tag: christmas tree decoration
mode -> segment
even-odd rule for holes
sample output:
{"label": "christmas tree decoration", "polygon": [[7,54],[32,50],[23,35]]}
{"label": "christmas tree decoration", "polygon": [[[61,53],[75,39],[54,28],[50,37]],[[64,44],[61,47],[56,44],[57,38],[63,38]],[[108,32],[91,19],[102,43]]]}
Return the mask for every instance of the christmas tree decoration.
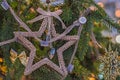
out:
{"label": "christmas tree decoration", "polygon": [[[43,19],[43,21],[40,27],[39,32],[41,36],[43,33],[44,32],[47,30],[47,34],[46,41],[50,41],[51,37],[51,31],[50,30],[52,29],[50,29],[53,24],[52,19],[54,17],[60,21],[62,25],[63,30],[64,29],[67,27],[65,25],[59,16],[62,12],[62,10],[58,10],[54,12],[51,12],[49,8],[50,6],[49,5],[50,1],[48,0],[46,0],[46,2],[48,5],[48,11],[44,11],[43,9],[39,8],[37,10],[38,13],[42,15],[40,15],[31,20],[27,21],[29,23],[33,23]],[[43,43],[47,44],[49,42],[46,42],[42,41],[41,44],[45,44]],[[47,45],[41,45],[44,46],[49,46]],[[52,46],[52,43],[51,44]]]}
{"label": "christmas tree decoration", "polygon": [[28,62],[28,58],[29,59],[26,54],[25,51],[21,52],[18,56],[18,53],[12,49],[10,51],[11,56],[10,57],[12,63],[14,64],[15,61],[18,57],[19,59],[24,66],[26,66]]}
{"label": "christmas tree decoration", "polygon": [[53,48],[50,50],[50,54],[54,55],[55,53],[55,48]]}
{"label": "christmas tree decoration", "polygon": [[2,58],[0,58],[0,78],[3,79],[4,79],[4,78],[7,73],[7,66],[3,63],[6,61]]}
{"label": "christmas tree decoration", "polygon": [[49,45],[48,41],[42,41],[40,42],[41,46],[49,46]]}
{"label": "christmas tree decoration", "polygon": [[88,20],[84,17],[81,17],[80,16],[79,21],[81,24],[85,24],[87,21]]}
{"label": "christmas tree decoration", "polygon": [[0,65],[0,73],[1,71],[3,75],[6,75],[7,71],[7,66],[3,65]]}
{"label": "christmas tree decoration", "polygon": [[[41,30],[44,26],[47,26],[47,23],[49,27],[50,27],[52,24],[51,24],[51,17],[54,17],[57,19],[62,23],[62,28],[65,29],[67,27],[65,25],[59,16],[62,13],[62,10],[58,10],[54,12],[47,11],[47,12],[40,8],[38,8],[37,11],[39,14],[42,14],[31,20],[27,21],[28,23],[33,23],[36,22],[36,21],[41,20],[43,19],[43,22],[41,26]],[[48,8],[48,10],[50,9]],[[45,31],[44,29],[43,31]],[[43,25],[45,25],[43,26]],[[49,21],[48,21],[49,20]],[[48,23],[49,23],[49,24]],[[46,27],[45,27],[46,28]]]}
{"label": "christmas tree decoration", "polygon": [[67,68],[68,72],[71,73],[73,71],[74,65],[70,64],[69,64]]}
{"label": "christmas tree decoration", "polygon": [[[26,75],[30,74],[30,73],[38,68],[43,65],[46,64],[50,67],[57,71],[59,73],[64,76],[66,76],[66,73],[68,72],[62,72],[62,70],[66,70],[67,71],[65,67],[64,62],[62,57],[63,56],[59,55],[57,56],[61,56],[61,57],[58,57],[60,61],[59,61],[61,65],[62,66],[64,67],[60,67],[63,69],[61,69],[47,58],[43,59],[37,63],[32,66],[33,61],[35,54],[36,49],[31,42],[26,39],[25,37],[33,37],[37,35],[39,36],[39,34],[40,36],[39,31],[36,35],[33,31],[31,34],[31,31],[23,21],[22,23],[22,21],[14,12],[10,6],[10,10],[12,14],[13,14],[15,18],[18,22],[20,24],[22,24],[23,28],[25,28],[28,32],[29,33],[25,32],[19,32],[21,31],[17,32],[14,32],[15,36],[15,38],[4,42],[1,42],[0,45],[2,45],[10,43],[16,41],[23,45],[31,51],[30,53],[30,57],[24,73]],[[69,38],[65,37],[65,40],[68,39],[70,38],[68,37]],[[74,35],[73,38],[74,40]],[[63,47],[65,50],[64,46]],[[58,52],[60,52],[59,50]]]}
{"label": "christmas tree decoration", "polygon": [[[97,69],[93,69],[94,66],[97,67],[99,63],[98,64],[94,64],[94,62],[100,53],[99,49],[105,47],[100,45],[102,41],[100,40],[101,36],[98,32],[97,34],[95,33],[100,31],[99,28],[95,32],[96,27],[94,27],[93,22],[97,21],[100,22],[104,23],[104,22],[113,24],[106,15],[102,9],[102,8],[98,7],[92,0],[83,0],[82,2],[79,0],[65,0],[65,5],[60,5],[59,7],[59,4],[63,4],[64,0],[41,0],[47,4],[45,5],[38,2],[40,1],[35,0],[27,1],[29,0],[21,1],[13,1],[8,4],[6,0],[3,0],[2,4],[0,5],[6,10],[10,10],[3,13],[7,13],[3,17],[0,22],[1,22],[2,27],[0,27],[1,32],[0,36],[0,44],[1,48],[0,49],[0,53],[10,53],[10,57],[8,54],[4,54],[5,56],[7,66],[9,66],[8,70],[7,74],[10,74],[11,78],[11,80],[19,80],[21,79],[23,75],[23,79],[29,80],[28,78],[30,78],[30,80],[57,80],[57,79],[62,80],[85,80],[89,79],[92,80],[96,80],[96,75],[88,77],[90,73],[95,72],[96,74],[98,73]],[[25,51],[23,51],[19,54],[15,51],[16,49],[18,51],[22,50],[25,49]],[[20,25],[21,29],[18,29],[18,24]],[[21,60],[19,64],[17,60]],[[9,64],[11,62],[16,65]],[[14,42],[13,44],[9,45],[7,45],[11,43]],[[110,64],[115,67],[113,61],[113,64]],[[29,53],[25,53],[26,50]],[[15,22],[15,21],[19,23],[17,24]],[[99,42],[99,44],[97,40],[101,41]],[[92,66],[87,66],[90,64]],[[19,70],[18,74],[16,72]],[[47,10],[45,10],[46,8],[47,5]],[[14,48],[15,50],[12,49],[10,48]],[[90,41],[90,45],[88,44]],[[10,58],[10,62],[8,58]],[[2,16],[1,13],[0,16]],[[40,48],[42,47],[43,49]],[[94,56],[94,61],[93,59]]]}
{"label": "christmas tree decoration", "polygon": [[117,43],[120,43],[120,35],[117,35],[115,39]]}
{"label": "christmas tree decoration", "polygon": [[117,76],[120,75],[120,60],[118,58],[118,51],[117,50],[113,51],[110,45],[107,51],[107,49],[105,50],[106,52],[104,56],[101,56],[99,57],[100,63],[101,61],[104,66],[103,70],[100,71],[105,74],[104,75],[105,80],[116,80]]}
{"label": "christmas tree decoration", "polygon": [[7,2],[5,1],[4,0],[1,4],[2,7],[6,10],[10,9],[9,8],[9,6]]}
{"label": "christmas tree decoration", "polygon": [[51,59],[54,57],[55,53],[55,48],[52,48],[49,53],[50,60]]}
{"label": "christmas tree decoration", "polygon": [[51,37],[52,36],[48,35],[46,37],[46,41],[50,41]]}
{"label": "christmas tree decoration", "polygon": [[[64,79],[67,76],[68,72],[65,66],[64,60],[63,57],[63,52],[74,44],[75,44],[75,48],[74,50],[69,64],[71,64],[75,55],[78,45],[78,42],[80,38],[80,36],[82,29],[82,24],[85,24],[87,20],[86,19],[85,17],[81,17],[81,18],[77,20],[71,25],[61,34],[56,33],[56,31],[54,27],[54,24],[51,24],[52,20],[51,16],[53,16],[59,20],[62,24],[63,28],[66,28],[64,24],[61,19],[60,19],[58,15],[61,14],[61,11],[57,10],[59,11],[51,12],[47,12],[43,10],[40,8],[37,9],[37,10],[41,15],[27,22],[31,23],[35,22],[39,20],[43,19],[43,22],[38,32],[32,32],[26,24],[15,14],[11,7],[10,6],[10,10],[14,17],[18,22],[19,24],[23,26],[23,28],[27,30],[29,32],[14,32],[15,38],[7,41],[3,42],[0,43],[1,46],[12,42],[16,41],[23,45],[24,46],[29,50],[30,50],[30,56],[28,61],[28,65],[27,63],[25,70],[24,75],[28,75],[30,74],[37,69],[42,66],[46,64],[48,66],[56,71],[63,76]],[[64,44],[64,45],[59,48],[58,47],[57,54],[58,58],[59,66],[58,66],[52,62],[52,61],[47,58],[45,58],[34,64],[33,65],[34,56],[35,58],[36,49],[34,45],[28,40],[27,41],[26,37],[33,37],[39,41],[40,41],[41,46],[48,46],[48,43],[56,42],[55,41],[60,39],[65,40],[69,41],[68,42]],[[42,41],[37,37],[41,37],[42,34],[45,30],[48,24],[48,33],[54,37],[50,39],[50,41],[46,42],[48,41]],[[76,26],[80,26],[78,30],[78,34],[73,36],[69,36],[65,34],[67,34]],[[91,11],[91,9],[89,8],[81,15],[83,16],[87,16]],[[73,67],[72,65],[69,69],[69,72],[71,72],[73,68]],[[92,40],[96,43],[95,39]],[[80,19],[80,23],[79,21]]]}

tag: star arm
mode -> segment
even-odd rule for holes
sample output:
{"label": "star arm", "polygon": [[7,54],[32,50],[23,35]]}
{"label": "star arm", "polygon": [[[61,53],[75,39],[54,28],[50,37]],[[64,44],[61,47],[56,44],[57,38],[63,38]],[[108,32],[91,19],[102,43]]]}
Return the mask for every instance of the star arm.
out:
{"label": "star arm", "polygon": [[67,35],[65,34],[67,34],[77,25],[79,25],[79,22],[75,21],[75,23],[71,25],[67,28],[66,29],[63,33],[56,37],[51,39],[49,42],[52,43],[50,42],[54,42],[60,39],[65,36]]}
{"label": "star arm", "polygon": [[34,45],[28,40],[23,36],[19,35],[18,40],[19,43],[21,44],[30,51],[29,56],[30,54],[28,62],[25,69],[24,73],[26,76],[26,71],[28,71],[32,65],[33,63],[34,58],[36,54],[34,53],[36,53],[36,49]]}
{"label": "star arm", "polygon": [[38,33],[39,31],[41,35],[46,29],[47,27],[47,18],[44,18],[42,23],[38,31]]}
{"label": "star arm", "polygon": [[47,12],[40,8],[36,8],[38,9],[36,10],[39,14],[48,16],[52,16],[50,14],[50,12]]}
{"label": "star arm", "polygon": [[[32,32],[30,28],[17,16],[14,11],[11,7],[9,7],[10,9],[11,14],[13,15],[15,19],[20,25],[22,27],[30,33]],[[37,38],[35,34],[34,37],[34,38],[39,41],[41,41],[38,37]]]}
{"label": "star arm", "polygon": [[64,76],[64,74],[62,70],[63,69],[59,69],[61,68],[59,67],[47,58],[45,58],[39,61],[39,62],[34,64],[31,68],[30,70],[32,70],[27,72],[29,72],[34,71],[38,68],[44,65],[47,65],[48,67],[53,69],[57,72],[63,76]]}
{"label": "star arm", "polygon": [[31,20],[27,21],[27,23],[33,23],[43,19],[49,16],[41,15],[40,15]]}
{"label": "star arm", "polygon": [[50,12],[52,13],[56,13],[58,15],[62,14],[63,11],[62,10],[58,10],[54,12]]}
{"label": "star arm", "polygon": [[16,38],[11,39],[6,41],[0,42],[0,46],[1,46],[11,43],[16,41]]}
{"label": "star arm", "polygon": [[55,13],[51,13],[51,17],[52,16],[56,18],[61,22],[63,30],[64,29],[66,29],[66,27],[64,23],[60,17]]}
{"label": "star arm", "polygon": [[[78,40],[79,38],[79,36],[77,35],[70,35],[72,36],[68,35],[61,38],[63,40],[68,40],[66,41],[71,40],[71,41],[74,40]],[[53,37],[58,37],[56,36],[62,35],[57,33],[56,32],[54,25],[54,23],[52,27],[51,25],[51,32]]]}

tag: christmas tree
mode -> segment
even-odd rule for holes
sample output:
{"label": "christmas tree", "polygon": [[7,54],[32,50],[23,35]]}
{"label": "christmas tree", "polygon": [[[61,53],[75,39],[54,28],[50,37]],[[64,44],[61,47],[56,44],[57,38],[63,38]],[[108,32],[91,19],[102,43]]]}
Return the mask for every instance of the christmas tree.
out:
{"label": "christmas tree", "polygon": [[[110,50],[114,51],[112,55],[114,56],[116,52],[120,52],[119,51],[119,44],[111,43],[111,40],[116,40],[114,39],[120,36],[116,36],[119,34],[119,25],[114,22],[106,13],[103,8],[98,5],[92,0],[64,0],[66,1],[58,0],[21,0],[2,0],[0,10],[0,27],[0,58],[1,65],[0,68],[1,73],[0,75],[3,79],[8,80],[95,80],[99,80],[106,79],[103,73],[100,72],[100,66],[103,64],[98,60],[100,55],[103,56],[110,53],[108,45],[111,44],[112,46]],[[102,36],[101,31],[109,29],[108,37],[106,38]],[[113,79],[119,80],[119,74]],[[115,31],[117,30],[116,34],[112,35]],[[108,49],[108,52],[105,51],[105,48]],[[120,67],[118,63],[116,67]],[[117,54],[118,59],[119,58],[119,54]],[[117,51],[116,50],[117,47]]]}

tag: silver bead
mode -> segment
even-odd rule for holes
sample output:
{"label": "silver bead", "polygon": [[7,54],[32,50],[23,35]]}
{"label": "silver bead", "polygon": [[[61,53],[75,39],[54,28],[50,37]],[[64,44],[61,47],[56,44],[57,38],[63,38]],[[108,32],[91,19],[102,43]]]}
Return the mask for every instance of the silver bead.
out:
{"label": "silver bead", "polygon": [[117,43],[119,43],[120,45],[120,35],[117,35],[115,39]]}
{"label": "silver bead", "polygon": [[85,24],[87,21],[88,20],[84,17],[81,17],[80,16],[79,21],[81,24]]}

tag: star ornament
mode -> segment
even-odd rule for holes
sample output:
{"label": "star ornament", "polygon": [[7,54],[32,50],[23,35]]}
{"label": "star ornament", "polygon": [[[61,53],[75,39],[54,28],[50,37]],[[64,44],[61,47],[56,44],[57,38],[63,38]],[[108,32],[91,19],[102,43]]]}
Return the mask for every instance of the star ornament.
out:
{"label": "star ornament", "polygon": [[[56,18],[61,22],[63,30],[65,28],[66,28],[63,22],[60,18],[59,15],[61,14],[61,10],[60,10],[53,12],[48,11],[48,12],[43,10],[40,8],[37,9],[38,13],[42,14],[33,19],[27,22],[31,23],[35,22],[39,20],[43,19],[43,21],[39,30],[35,32],[34,32],[16,15],[13,9],[9,6],[10,11],[11,13],[19,24],[26,30],[27,30],[27,32],[23,32],[19,31],[20,32],[14,32],[15,38],[13,39],[1,42],[0,41],[0,46],[13,42],[15,42],[15,41],[21,44],[28,50],[29,50],[30,54],[29,52],[29,59],[26,66],[24,73],[24,75],[28,75],[32,73],[32,72],[45,65],[59,73],[61,76],[62,74],[62,79],[64,79],[67,75],[69,71],[70,73],[73,69],[74,67],[75,66],[71,64],[72,62],[77,49],[78,42],[80,38],[80,36],[82,29],[82,24],[85,24],[86,22],[86,18],[84,17],[80,18],[80,20],[76,20],[74,23],[69,26],[68,26],[66,30],[61,34],[56,33],[56,31],[53,23],[52,22],[52,17],[54,17]],[[38,40],[39,41],[40,41],[41,45],[46,46],[48,46],[48,42],[49,42],[49,43],[53,42],[57,40],[63,40],[67,41],[66,43],[56,50],[58,58],[58,64],[60,65],[57,65],[54,63],[48,58],[44,58],[39,61],[35,63],[33,63],[34,61],[34,59],[36,55],[36,47],[26,38],[28,37],[32,37]],[[76,46],[71,59],[70,62],[69,66],[68,67],[68,71],[67,69],[64,61],[63,52],[69,48],[71,46],[75,44]],[[54,37],[50,39],[50,42],[49,39],[47,39],[48,41],[47,43],[46,41],[42,41],[37,37],[41,37],[44,32],[46,29],[46,28],[48,29],[48,33],[50,33],[49,37],[50,36],[52,36]],[[67,35],[75,26],[79,26],[79,27],[78,31],[79,30],[77,35],[72,35],[74,36]],[[51,49],[53,50],[49,53],[53,56],[50,57],[52,58],[55,53],[55,49]],[[88,11],[88,12],[85,13],[89,13],[89,11],[90,10],[85,10]],[[48,24],[48,28],[47,26]],[[94,39],[93,41],[95,41]]]}
{"label": "star ornament", "polygon": [[[44,30],[41,30],[41,28],[43,29],[43,28],[45,29],[46,27],[41,27],[40,26],[40,31],[34,32],[32,32],[32,30],[18,17],[15,13],[13,9],[9,6],[9,9],[11,13],[18,23],[26,30],[27,30],[27,32],[23,32],[19,31],[20,32],[14,32],[15,37],[13,39],[1,42],[0,41],[0,46],[10,43],[15,42],[17,42],[23,45],[26,49],[30,51],[30,54],[29,59],[26,66],[24,73],[24,75],[28,75],[40,67],[44,65],[47,65],[48,66],[60,74],[64,77],[67,76],[67,70],[64,63],[63,56],[60,54],[58,58],[59,64],[59,66],[57,65],[47,58],[45,58],[34,64],[33,65],[34,58],[36,54],[36,50],[35,46],[25,37],[32,37],[38,39],[36,38],[41,37],[42,33],[41,31],[45,32],[44,31]],[[48,12],[47,15],[40,15],[42,16],[42,20],[43,19],[45,18],[43,17],[48,18],[44,20],[44,23],[47,22],[47,20],[49,17],[50,16]],[[62,20],[58,17],[57,13],[59,14],[59,10],[58,12],[55,13],[51,12],[51,15],[55,16],[60,20]],[[12,52],[14,52],[12,49],[11,54],[11,58],[14,54],[14,56],[16,55],[16,59],[17,58],[19,57],[15,54]],[[42,43],[42,44],[47,46],[47,43],[43,42]],[[44,14],[47,12],[43,11],[43,14]],[[63,23],[64,26],[64,23],[62,21],[60,22]],[[12,59],[10,60],[16,60],[14,59],[10,58]],[[51,20],[49,19],[50,21],[48,22],[51,22]],[[42,25],[44,26],[46,24]],[[42,12],[41,9],[40,11]],[[5,3],[7,3],[6,1]],[[38,41],[40,41],[39,39]]]}
{"label": "star ornament", "polygon": [[103,66],[103,70],[100,71],[104,73],[104,76],[105,80],[116,80],[116,78],[119,74],[120,76],[120,61],[117,50],[113,51],[111,47],[109,45],[109,49],[107,50],[106,48],[106,52],[104,56],[100,56],[99,59],[102,63],[104,67]]}
{"label": "star ornament", "polygon": [[[50,25],[51,23],[50,24],[51,20],[51,17],[48,16],[52,15],[58,19],[62,23],[63,27],[64,28],[65,28],[64,24],[61,20],[57,15],[57,14],[61,14],[61,11],[58,11],[54,13],[52,11],[51,14],[47,13],[47,15],[41,15],[43,20],[42,27],[40,27],[39,31],[35,32],[32,32],[28,26],[16,15],[13,9],[9,6],[10,11],[11,13],[19,24],[25,29],[27,30],[27,32],[23,32],[19,31],[20,32],[14,32],[15,37],[13,39],[1,42],[0,45],[1,46],[12,42],[16,42],[15,41],[21,44],[25,47],[26,47],[26,49],[30,51],[30,54],[29,59],[26,66],[24,73],[24,75],[28,75],[32,73],[34,71],[42,66],[46,65],[50,68],[54,70],[60,74],[64,79],[67,75],[68,74],[67,69],[65,66],[65,65],[62,53],[63,53],[64,49],[65,50],[74,43],[75,43],[78,38],[78,36],[62,36],[65,37],[61,39],[66,40],[70,41],[68,42],[57,50],[57,51],[59,66],[52,62],[50,59],[46,58],[43,59],[38,62],[37,62],[34,64],[33,65],[34,58],[36,54],[36,49],[34,45],[28,40],[27,39],[26,37],[32,37],[34,38],[41,37],[41,36],[45,29],[46,28],[45,25],[48,24]],[[52,30],[52,34],[55,34],[54,37],[58,36],[60,34],[54,33],[57,32]],[[47,43],[43,41],[43,43],[41,40],[41,42],[43,46],[46,45],[46,46],[49,44]],[[51,52],[52,57],[54,53],[54,48]],[[13,56],[12,53],[14,52],[12,49],[11,57]],[[76,26],[75,25],[74,23],[72,27]],[[17,59],[18,56],[15,53]],[[53,30],[54,28],[52,24]],[[45,12],[46,13],[44,10],[43,13]],[[15,60],[13,59],[12,59],[10,60]],[[50,22],[48,23],[45,22]],[[47,21],[48,20],[50,21]]]}

